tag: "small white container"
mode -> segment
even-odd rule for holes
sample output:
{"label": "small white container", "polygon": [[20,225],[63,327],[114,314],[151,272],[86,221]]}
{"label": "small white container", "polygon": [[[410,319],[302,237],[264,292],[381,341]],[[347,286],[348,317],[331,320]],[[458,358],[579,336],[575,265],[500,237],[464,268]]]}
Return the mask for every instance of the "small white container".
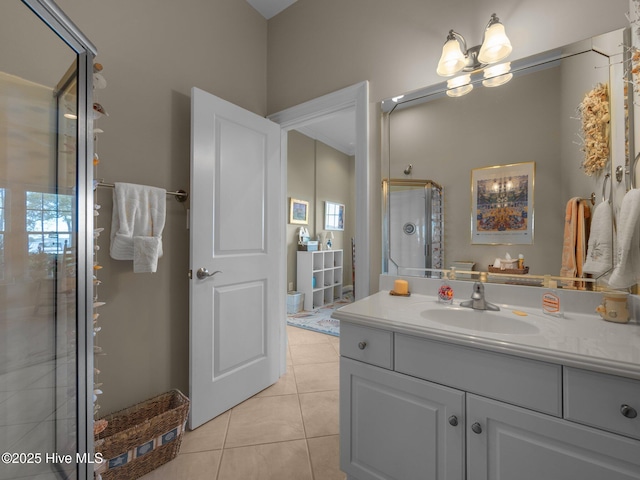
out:
{"label": "small white container", "polygon": [[604,320],[617,323],[625,323],[629,322],[629,313],[627,304],[628,294],[627,292],[611,291],[603,292],[603,297],[602,304],[597,307],[596,310]]}

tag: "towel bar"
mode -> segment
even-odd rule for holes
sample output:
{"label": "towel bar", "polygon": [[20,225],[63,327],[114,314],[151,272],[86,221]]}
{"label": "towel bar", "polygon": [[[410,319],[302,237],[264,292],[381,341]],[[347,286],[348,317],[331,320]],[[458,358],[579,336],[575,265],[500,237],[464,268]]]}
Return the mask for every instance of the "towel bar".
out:
{"label": "towel bar", "polygon": [[[182,190],[175,191],[167,191],[166,194],[175,196],[177,201],[182,203],[187,200],[189,195],[186,191]],[[115,188],[115,184],[103,182],[104,181],[100,181],[95,185],[99,187]]]}

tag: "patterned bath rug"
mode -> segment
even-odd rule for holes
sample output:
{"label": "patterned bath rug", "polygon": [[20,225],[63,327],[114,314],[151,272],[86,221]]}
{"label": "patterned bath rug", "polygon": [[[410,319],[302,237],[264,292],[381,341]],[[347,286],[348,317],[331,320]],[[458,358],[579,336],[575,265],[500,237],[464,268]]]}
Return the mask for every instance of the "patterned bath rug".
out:
{"label": "patterned bath rug", "polygon": [[287,321],[288,325],[306,329],[335,336],[339,336],[340,324],[339,320],[330,317],[333,311],[338,308],[353,302],[353,293],[346,293],[343,297],[332,304],[328,304],[311,311],[302,311],[295,314],[291,314],[287,315]]}

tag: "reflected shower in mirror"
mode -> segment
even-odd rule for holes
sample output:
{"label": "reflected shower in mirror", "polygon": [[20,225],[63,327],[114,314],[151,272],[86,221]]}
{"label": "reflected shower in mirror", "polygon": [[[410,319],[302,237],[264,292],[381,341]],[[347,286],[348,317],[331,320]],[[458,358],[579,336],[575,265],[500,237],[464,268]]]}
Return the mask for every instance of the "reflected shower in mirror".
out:
{"label": "reflected shower in mirror", "polygon": [[[388,145],[389,178],[401,177],[407,164],[412,164],[411,178],[436,178],[446,191],[442,267],[447,269],[459,262],[476,263],[476,270],[487,271],[497,258],[524,256],[531,275],[560,275],[566,204],[573,197],[591,198],[592,192],[601,192],[606,174],[626,159],[625,86],[622,66],[624,29],[593,39],[512,63],[514,79],[500,88],[478,88],[463,98],[448,98],[445,83],[407,94],[400,101],[385,100],[382,105]],[[531,218],[535,234],[533,244],[471,244],[472,203],[471,174],[474,169],[535,162],[535,181],[531,207],[535,206],[535,218]],[[589,177],[581,166],[586,156],[579,108],[586,94],[599,84],[608,85],[612,116],[609,133],[611,152],[606,168]],[[390,239],[385,248],[384,259],[388,274],[397,273],[405,261],[403,256],[392,252],[393,243]],[[390,237],[388,229],[396,223],[393,209],[387,208],[385,222],[385,236]]]}
{"label": "reflected shower in mirror", "polygon": [[395,275],[422,275],[426,269],[443,269],[442,247],[443,223],[443,189],[439,184],[431,180],[414,180],[392,179],[383,182],[383,196],[389,224],[387,229],[388,235],[385,239],[385,263],[389,272]]}

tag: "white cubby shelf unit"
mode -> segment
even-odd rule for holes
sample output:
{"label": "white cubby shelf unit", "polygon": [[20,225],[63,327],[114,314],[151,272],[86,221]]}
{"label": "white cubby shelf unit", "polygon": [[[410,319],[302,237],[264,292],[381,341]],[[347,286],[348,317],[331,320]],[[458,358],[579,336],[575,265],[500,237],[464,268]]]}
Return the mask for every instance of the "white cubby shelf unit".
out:
{"label": "white cubby shelf unit", "polygon": [[309,311],[327,304],[332,303],[336,300],[342,298],[343,280],[343,250],[324,250],[320,251],[297,251],[297,290],[304,293],[304,310]]}

